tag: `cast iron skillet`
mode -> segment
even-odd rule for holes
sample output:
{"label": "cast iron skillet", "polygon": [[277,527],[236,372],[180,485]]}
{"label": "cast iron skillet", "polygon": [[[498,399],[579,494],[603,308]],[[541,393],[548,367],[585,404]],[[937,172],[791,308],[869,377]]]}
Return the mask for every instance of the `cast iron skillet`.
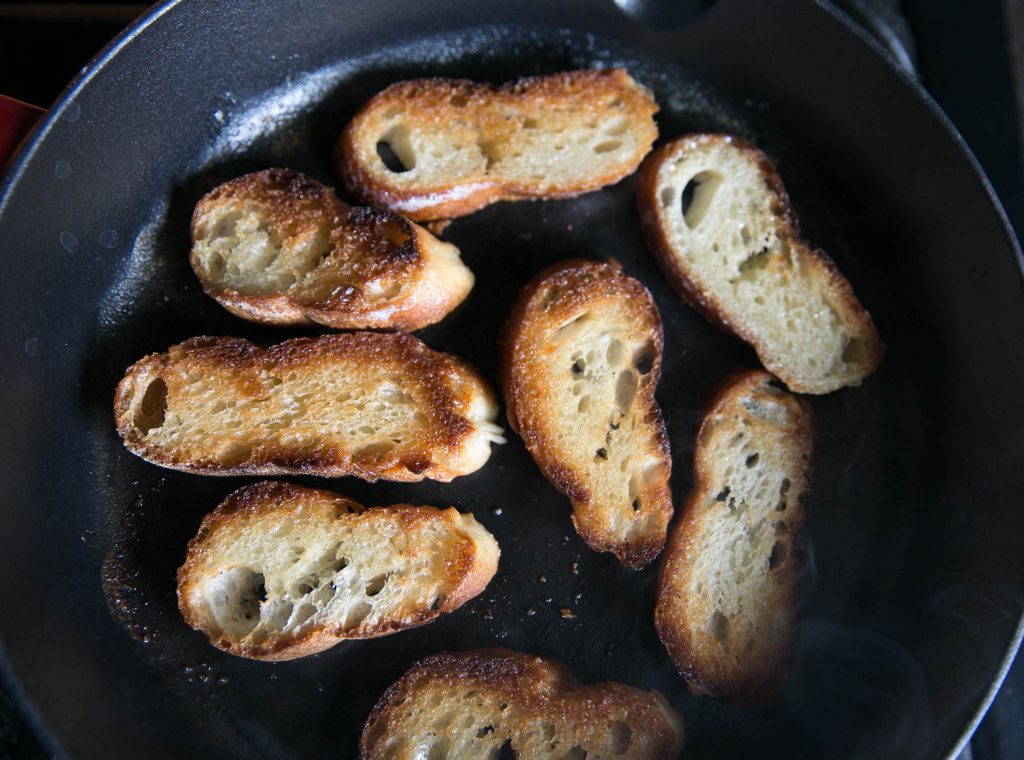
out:
{"label": "cast iron skillet", "polygon": [[[958,135],[920,88],[828,6],[796,1],[721,0],[694,22],[676,26],[637,3],[554,2],[451,0],[172,3],[149,14],[93,64],[54,109],[9,173],[0,202],[0,411],[0,552],[2,661],[32,719],[60,753],[78,757],[353,757],[363,720],[382,691],[416,659],[439,650],[503,645],[563,660],[583,680],[613,679],[661,690],[687,719],[689,757],[938,757],[955,753],[979,721],[1020,639],[1024,528],[1020,380],[1024,375],[1024,316],[1019,251],[996,199]],[[435,74],[490,79],[612,64],[628,66],[658,97],[662,137],[700,129],[726,129],[758,142],[777,161],[808,238],[830,251],[874,316],[890,351],[880,371],[862,386],[811,400],[819,422],[818,467],[806,534],[804,596],[791,680],[779,703],[754,710],[689,696],[652,630],[655,566],[637,574],[585,548],[570,527],[566,502],[546,483],[514,435],[482,471],[448,485],[307,481],[372,504],[431,503],[474,511],[504,548],[499,574],[481,597],[431,626],[274,666],[221,655],[182,623],[176,608],[174,572],[201,516],[246,479],[203,478],[159,470],[125,453],[114,431],[110,406],[114,386],[128,363],[196,334],[235,334],[270,343],[295,334],[246,325],[203,296],[186,262],[187,223],[193,203],[211,185],[248,170],[283,164],[332,183],[329,154],[341,126],[370,94],[398,78]],[[447,233],[479,278],[474,293],[445,323],[420,333],[431,346],[464,355],[495,379],[495,336],[517,290],[543,265],[570,256],[614,257],[652,290],[667,328],[664,373],[658,393],[671,436],[677,505],[688,492],[693,438],[703,401],[728,370],[756,363],[752,352],[680,304],[643,247],[629,181],[569,202],[500,204],[452,224]]]}

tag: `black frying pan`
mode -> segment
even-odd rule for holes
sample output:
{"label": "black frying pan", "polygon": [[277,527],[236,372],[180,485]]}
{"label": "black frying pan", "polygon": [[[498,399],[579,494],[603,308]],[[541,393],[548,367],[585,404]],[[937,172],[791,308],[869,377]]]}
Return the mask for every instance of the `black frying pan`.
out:
{"label": "black frying pan", "polygon": [[[1023,309],[1019,250],[996,199],[958,135],[922,90],[830,7],[796,0],[722,0],[688,26],[634,3],[574,1],[266,2],[174,3],[149,14],[99,58],[54,108],[7,176],[0,199],[0,421],[0,563],[2,662],[31,718],[61,753],[79,757],[352,757],[363,721],[381,692],[416,659],[439,650],[501,645],[562,659],[583,680],[613,679],[661,690],[687,719],[689,757],[939,757],[956,753],[983,714],[1021,637],[1024,513]],[[812,399],[820,430],[800,625],[789,686],[776,704],[752,710],[689,696],[652,629],[655,566],[636,573],[586,549],[570,527],[567,502],[546,483],[515,436],[480,472],[447,485],[303,481],[339,490],[367,504],[430,503],[472,510],[503,545],[500,573],[480,597],[431,626],[280,665],[249,662],[220,653],[184,625],[176,609],[174,572],[202,515],[246,480],[205,478],[159,470],[126,453],[115,434],[110,407],[114,385],[132,360],[197,334],[234,334],[269,343],[297,334],[245,325],[202,294],[186,262],[187,222],[196,198],[219,181],[260,167],[286,165],[333,184],[329,153],[341,127],[365,99],[391,81],[418,75],[451,75],[502,81],[531,73],[621,64],[656,92],[663,138],[691,130],[726,129],[756,141],[777,161],[808,238],[830,251],[872,313],[890,351],[883,365],[862,387]],[[658,393],[672,441],[676,503],[686,497],[698,411],[717,380],[755,356],[680,303],[643,247],[629,181],[569,202],[500,204],[453,223],[447,232],[479,279],[469,300],[440,325],[420,333],[429,345],[465,356],[495,379],[495,335],[519,287],[544,265],[567,256],[616,257],[652,290],[666,325],[665,371]]]}

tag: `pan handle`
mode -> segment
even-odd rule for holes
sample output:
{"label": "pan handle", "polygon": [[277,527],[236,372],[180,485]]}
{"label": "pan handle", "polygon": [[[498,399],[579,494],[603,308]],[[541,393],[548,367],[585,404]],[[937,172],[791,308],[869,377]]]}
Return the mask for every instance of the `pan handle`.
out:
{"label": "pan handle", "polygon": [[0,170],[15,153],[21,142],[34,125],[46,110],[0,94]]}

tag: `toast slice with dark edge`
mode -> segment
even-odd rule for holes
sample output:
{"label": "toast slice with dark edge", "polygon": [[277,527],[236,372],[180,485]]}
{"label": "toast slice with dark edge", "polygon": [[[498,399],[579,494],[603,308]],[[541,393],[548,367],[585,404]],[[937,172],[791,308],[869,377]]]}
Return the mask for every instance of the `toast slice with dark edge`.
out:
{"label": "toast slice with dark edge", "polygon": [[657,632],[693,693],[726,697],[740,704],[769,700],[782,686],[786,676],[797,605],[801,526],[810,485],[814,434],[811,411],[807,403],[783,390],[772,376],[760,370],[740,373],[730,378],[714,398],[700,428],[694,458],[694,487],[672,532],[662,563],[655,616]]}
{"label": "toast slice with dark edge", "polygon": [[392,328],[414,330],[439,321],[467,296],[475,281],[455,246],[438,240],[430,232],[390,211],[346,206],[327,187],[297,172],[285,169],[267,169],[226,182],[205,195],[196,206],[191,223],[192,248],[189,260],[205,292],[234,314],[252,321],[278,325],[322,324],[337,329]]}
{"label": "toast slice with dark edge", "polygon": [[647,243],[673,286],[685,300],[711,320],[752,345],[764,366],[795,392],[820,394],[857,384],[877,369],[885,350],[868,312],[860,304],[847,280],[825,253],[800,238],[798,224],[777,170],[760,150],[739,138],[720,134],[689,134],[661,146],[646,158],[638,175],[637,200]]}
{"label": "toast slice with dark edge", "polygon": [[265,349],[241,338],[198,337],[144,358],[129,368],[118,386],[114,404],[117,428],[130,451],[155,464],[191,473],[211,475],[264,475],[305,474],[329,477],[354,476],[369,480],[419,481],[424,478],[446,481],[481,468],[490,455],[490,443],[505,441],[495,422],[498,402],[479,372],[458,357],[434,351],[409,334],[363,332],[294,339]]}
{"label": "toast slice with dark edge", "polygon": [[450,509],[403,505],[367,509],[340,494],[267,481],[239,488],[203,520],[197,535],[189,543],[186,561],[178,571],[178,604],[187,624],[206,635],[211,644],[234,655],[261,660],[289,660],[322,651],[344,640],[382,636],[429,623],[440,615],[455,610],[484,589],[496,572],[499,552],[497,541],[470,515]]}
{"label": "toast slice with dark edge", "polygon": [[502,648],[476,651],[436,654],[417,663],[381,697],[367,721],[360,742],[360,760],[412,760],[425,757],[464,760],[513,757],[523,760],[558,758],[594,760],[620,758],[634,760],[676,760],[683,745],[683,721],[657,691],[646,691],[612,682],[581,686],[563,664]]}
{"label": "toast slice with dark edge", "polygon": [[623,69],[574,71],[523,79],[500,87],[471,81],[434,78],[397,82],[373,97],[344,129],[335,150],[335,169],[349,194],[370,205],[387,207],[418,221],[463,216],[499,200],[572,197],[612,184],[633,173],[658,136],[653,116],[659,110],[651,94]]}
{"label": "toast slice with dark edge", "polygon": [[663,338],[660,316],[649,292],[636,280],[623,274],[617,262],[570,260],[556,264],[537,275],[521,293],[506,324],[500,346],[501,380],[509,421],[549,481],[572,501],[574,526],[587,544],[596,551],[611,551],[625,565],[637,569],[647,564],[662,550],[672,510],[670,486],[671,460],[664,423],[653,394],[661,372]]}

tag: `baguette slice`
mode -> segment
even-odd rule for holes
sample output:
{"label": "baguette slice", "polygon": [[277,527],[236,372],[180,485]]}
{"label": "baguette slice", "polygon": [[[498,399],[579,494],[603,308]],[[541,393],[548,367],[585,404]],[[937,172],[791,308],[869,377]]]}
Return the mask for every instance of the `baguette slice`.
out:
{"label": "baguette slice", "polygon": [[178,571],[178,605],[187,624],[206,635],[214,646],[235,655],[262,660],[288,660],[322,651],[343,640],[376,637],[423,625],[481,593],[496,572],[499,550],[496,540],[470,515],[447,509],[402,505],[368,509],[336,493],[267,481],[239,488],[203,520],[197,536],[189,542],[186,560]]}
{"label": "baguette slice", "polygon": [[679,522],[675,525],[662,564],[655,615],[656,630],[693,693],[727,697],[740,704],[768,700],[781,688],[786,676],[798,594],[799,537],[811,475],[813,430],[810,406],[778,388],[772,376],[762,371],[747,371],[730,379],[715,398],[700,428],[694,459],[694,486]]}
{"label": "baguette slice", "polygon": [[637,195],[645,237],[673,286],[689,303],[713,321],[752,345],[763,365],[795,392],[822,394],[849,385],[857,385],[878,367],[885,350],[868,312],[860,305],[851,287],[826,254],[800,239],[798,223],[777,171],[759,149],[738,138],[717,134],[694,134],[681,137],[655,150],[645,161],[638,176]]}
{"label": "baguette slice", "polygon": [[628,758],[632,760],[676,759],[683,745],[683,721],[657,691],[646,691],[614,682],[580,686],[565,666],[547,659],[500,648],[437,655],[421,660],[383,694],[367,720],[360,742],[360,760],[411,760],[429,757],[453,760],[514,757],[519,760]]}
{"label": "baguette slice", "polygon": [[339,329],[388,328],[415,330],[440,320],[467,296],[475,280],[454,246],[440,241],[426,230],[387,210],[348,207],[323,185],[299,173],[284,169],[269,169],[240,177],[218,186],[199,201],[192,218],[190,261],[206,293],[234,314],[252,321],[281,325],[320,324]]}
{"label": "baguette slice", "polygon": [[385,206],[418,221],[463,216],[497,201],[571,197],[610,185],[633,173],[658,136],[652,115],[659,110],[650,93],[623,69],[602,71],[583,70],[523,79],[500,87],[463,80],[427,79],[395,83],[371,99],[345,128],[335,150],[336,171],[350,194],[374,206]]}
{"label": "baguette slice", "polygon": [[587,544],[596,551],[611,551],[626,566],[637,569],[649,563],[662,549],[673,510],[669,485],[671,459],[664,423],[653,394],[660,375],[663,340],[660,316],[650,294],[640,282],[623,274],[617,262],[570,260],[552,266],[534,278],[519,297],[506,325],[500,353],[502,386],[510,425],[517,432],[549,481],[572,501],[574,526]]}
{"label": "baguette slice", "polygon": [[418,481],[427,478],[444,481],[478,470],[489,459],[491,442],[504,442],[496,423],[497,403],[492,391],[474,368],[455,356],[433,351],[410,334],[364,332],[294,339],[265,349],[238,338],[195,338],[145,358],[130,367],[117,388],[114,405],[117,429],[130,451],[155,464],[192,473],[212,475],[261,475],[306,474],[334,477],[352,475],[368,480]]}

